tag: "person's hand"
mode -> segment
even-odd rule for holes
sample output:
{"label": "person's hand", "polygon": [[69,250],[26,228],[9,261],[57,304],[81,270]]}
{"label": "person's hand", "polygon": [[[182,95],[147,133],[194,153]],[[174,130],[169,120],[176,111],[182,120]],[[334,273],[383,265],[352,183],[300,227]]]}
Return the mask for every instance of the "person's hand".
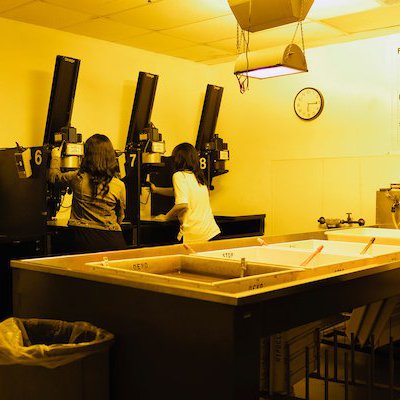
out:
{"label": "person's hand", "polygon": [[150,189],[152,193],[157,193],[157,188],[151,181],[150,183]]}
{"label": "person's hand", "polygon": [[51,156],[55,158],[60,158],[63,148],[64,144],[64,140],[59,147],[54,147],[51,151]]}
{"label": "person's hand", "polygon": [[156,216],[153,219],[156,221],[167,221],[166,215],[164,214],[160,214]]}

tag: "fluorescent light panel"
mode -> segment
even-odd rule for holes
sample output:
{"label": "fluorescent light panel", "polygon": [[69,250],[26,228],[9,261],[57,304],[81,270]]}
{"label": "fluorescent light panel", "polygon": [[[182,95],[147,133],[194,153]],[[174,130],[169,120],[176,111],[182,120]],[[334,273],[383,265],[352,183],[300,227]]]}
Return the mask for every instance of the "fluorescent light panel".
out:
{"label": "fluorescent light panel", "polygon": [[271,67],[263,68],[262,68],[250,71],[245,71],[238,75],[244,76],[248,76],[253,78],[262,79],[285,75],[301,73],[306,71],[291,68],[280,65],[279,65]]}

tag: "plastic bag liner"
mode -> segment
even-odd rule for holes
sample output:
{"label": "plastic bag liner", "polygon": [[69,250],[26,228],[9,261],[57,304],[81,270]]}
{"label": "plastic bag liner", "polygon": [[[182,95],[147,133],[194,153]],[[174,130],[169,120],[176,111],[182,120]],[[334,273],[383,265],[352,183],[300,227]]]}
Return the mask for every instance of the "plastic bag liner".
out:
{"label": "plastic bag liner", "polygon": [[86,322],[67,322],[58,320],[9,318],[0,323],[0,365],[29,365],[42,366],[48,368],[55,368],[72,362],[92,354],[109,348],[113,340],[114,336],[110,333],[102,329],[96,327]]}

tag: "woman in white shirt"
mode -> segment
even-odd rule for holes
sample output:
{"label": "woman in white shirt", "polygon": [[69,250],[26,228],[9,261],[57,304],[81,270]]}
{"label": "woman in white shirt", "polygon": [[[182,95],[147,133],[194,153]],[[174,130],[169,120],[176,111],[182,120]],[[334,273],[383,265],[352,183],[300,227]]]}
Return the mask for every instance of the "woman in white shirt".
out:
{"label": "woman in white shirt", "polygon": [[183,239],[183,243],[191,243],[211,240],[220,234],[220,230],[214,219],[211,208],[208,189],[204,175],[200,167],[199,157],[196,149],[190,143],[181,143],[173,149],[172,156],[174,160],[173,188],[161,188],[151,184],[151,191],[158,194],[175,196],[175,204],[167,214],[158,216],[157,220],[170,220],[178,218],[180,222],[180,231],[178,235],[178,240]]}

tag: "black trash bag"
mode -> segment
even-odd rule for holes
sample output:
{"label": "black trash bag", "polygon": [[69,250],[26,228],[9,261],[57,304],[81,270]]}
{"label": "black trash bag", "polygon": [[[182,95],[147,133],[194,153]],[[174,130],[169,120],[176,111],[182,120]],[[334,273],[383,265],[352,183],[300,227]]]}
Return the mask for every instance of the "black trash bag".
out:
{"label": "black trash bag", "polygon": [[113,334],[85,322],[67,322],[58,320],[9,318],[0,323],[0,365],[29,365],[42,366],[48,368],[56,368],[109,348],[114,338]]}

